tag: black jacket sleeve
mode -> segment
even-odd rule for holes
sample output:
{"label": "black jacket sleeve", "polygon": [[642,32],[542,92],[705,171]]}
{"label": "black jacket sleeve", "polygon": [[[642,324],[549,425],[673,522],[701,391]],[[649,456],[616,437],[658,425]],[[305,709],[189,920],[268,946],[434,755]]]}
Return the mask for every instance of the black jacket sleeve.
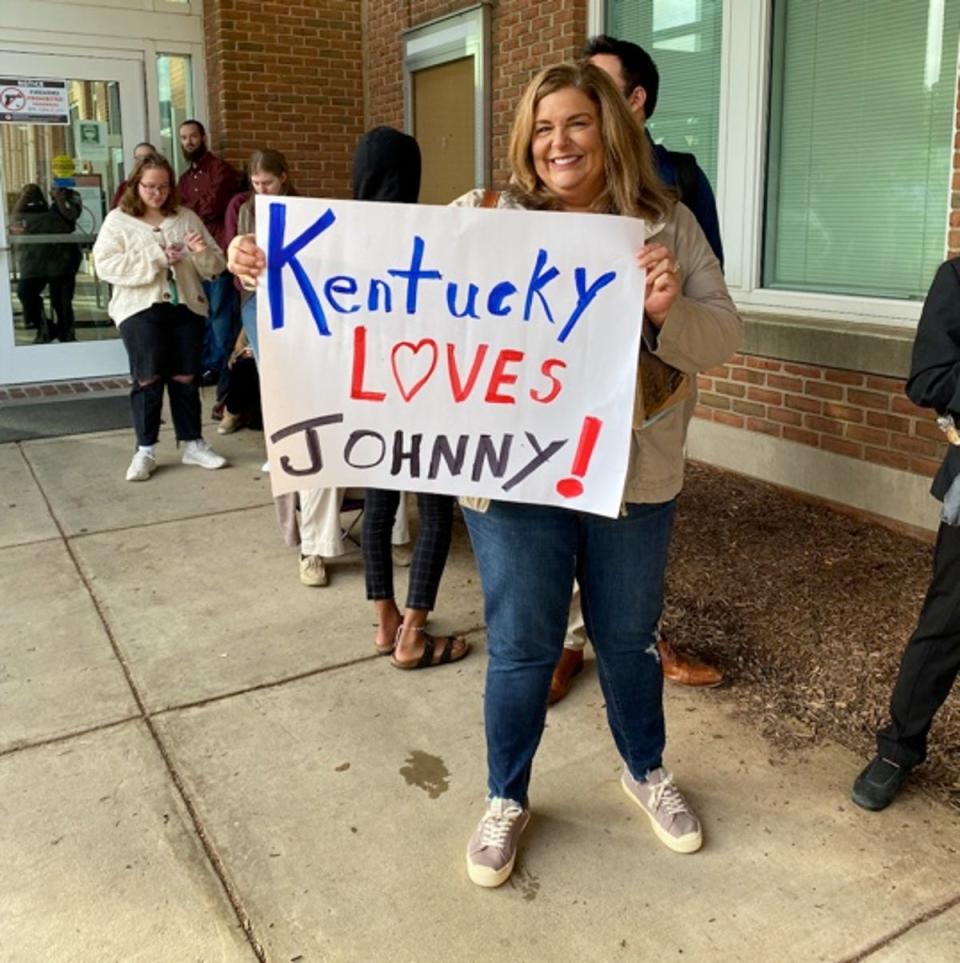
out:
{"label": "black jacket sleeve", "polygon": [[910,375],[906,387],[907,395],[918,406],[932,408],[941,414],[950,411],[960,423],[960,259],[953,259],[941,265],[930,287],[922,312],[913,349]]}

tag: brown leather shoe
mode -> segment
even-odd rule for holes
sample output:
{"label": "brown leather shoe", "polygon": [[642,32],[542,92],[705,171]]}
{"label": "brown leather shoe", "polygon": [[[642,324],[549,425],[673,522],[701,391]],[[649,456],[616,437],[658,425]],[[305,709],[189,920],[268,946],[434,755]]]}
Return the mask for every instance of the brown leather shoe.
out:
{"label": "brown leather shoe", "polygon": [[553,673],[548,699],[548,705],[552,705],[565,697],[570,689],[573,677],[582,671],[584,663],[584,654],[582,649],[571,649],[565,647]]}
{"label": "brown leather shoe", "polygon": [[723,675],[721,671],[694,658],[685,656],[678,652],[674,648],[665,638],[661,637],[657,644],[664,678],[674,683],[691,687],[717,687],[723,682]]}

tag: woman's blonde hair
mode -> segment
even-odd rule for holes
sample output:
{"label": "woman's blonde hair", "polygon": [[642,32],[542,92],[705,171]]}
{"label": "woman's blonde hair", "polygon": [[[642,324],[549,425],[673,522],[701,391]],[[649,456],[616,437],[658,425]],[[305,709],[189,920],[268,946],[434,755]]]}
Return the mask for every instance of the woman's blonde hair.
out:
{"label": "woman's blonde hair", "polygon": [[146,207],[139,194],[139,185],[145,172],[152,169],[166,171],[169,182],[169,190],[160,211],[165,216],[175,213],[180,203],[175,172],[167,159],[158,153],[151,153],[143,156],[135,165],[126,183],[126,187],[118,205],[124,213],[138,218],[144,215]]}
{"label": "woman's blonde hair", "polygon": [[660,220],[670,212],[675,202],[675,196],[662,182],[657,174],[652,151],[648,138],[612,79],[600,68],[586,62],[558,64],[541,70],[528,85],[518,105],[511,134],[509,155],[512,172],[510,183],[526,205],[539,208],[558,208],[559,200],[542,182],[535,171],[532,154],[532,144],[537,108],[544,97],[567,88],[574,88],[587,96],[597,108],[604,154],[605,188],[594,204],[596,211],[643,217],[652,221]]}

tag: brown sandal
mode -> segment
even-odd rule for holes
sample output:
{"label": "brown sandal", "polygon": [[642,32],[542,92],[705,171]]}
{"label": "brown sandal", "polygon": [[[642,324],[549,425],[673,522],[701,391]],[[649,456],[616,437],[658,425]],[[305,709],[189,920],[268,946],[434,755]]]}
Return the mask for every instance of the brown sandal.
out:
{"label": "brown sandal", "polygon": [[[423,627],[415,630],[423,634],[424,650],[421,656],[417,660],[402,661],[397,659],[395,655],[391,655],[390,663],[396,668],[404,670],[414,670],[435,667],[459,661],[469,653],[471,647],[469,642],[459,636],[449,635],[441,639],[431,635]],[[443,646],[438,659],[434,662],[434,654],[437,642],[442,642]],[[464,646],[461,652],[455,655],[453,651],[456,642],[463,642]],[[399,640],[403,626],[398,629],[395,645]]]}

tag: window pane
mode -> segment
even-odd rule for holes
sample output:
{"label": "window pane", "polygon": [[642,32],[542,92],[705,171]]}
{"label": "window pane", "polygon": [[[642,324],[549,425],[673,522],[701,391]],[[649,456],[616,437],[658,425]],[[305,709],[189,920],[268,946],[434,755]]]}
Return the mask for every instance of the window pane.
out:
{"label": "window pane", "polygon": [[192,83],[192,68],[190,55],[166,54],[157,54],[157,69],[159,93],[160,128],[160,150],[170,161],[179,176],[186,164],[179,147],[178,128],[183,121],[195,117]]}
{"label": "window pane", "polygon": [[651,55],[660,72],[660,91],[655,111],[647,126],[654,140],[672,150],[693,152],[712,184],[716,185],[719,102],[719,87],[723,0],[609,0],[607,5],[606,32],[612,36],[637,43]]}
{"label": "window pane", "polygon": [[14,315],[14,337],[16,347],[38,344],[84,342],[117,338],[119,331],[107,315],[109,289],[97,276],[91,249],[120,176],[122,153],[119,85],[114,81],[66,80],[67,115],[64,123],[32,122],[0,125],[0,161],[3,165],[3,180],[10,192],[5,199],[11,253],[9,282]]}
{"label": "window pane", "polygon": [[960,30],[960,0],[775,0],[763,284],[768,287],[902,298],[921,298],[945,250],[956,84],[957,37]]}

